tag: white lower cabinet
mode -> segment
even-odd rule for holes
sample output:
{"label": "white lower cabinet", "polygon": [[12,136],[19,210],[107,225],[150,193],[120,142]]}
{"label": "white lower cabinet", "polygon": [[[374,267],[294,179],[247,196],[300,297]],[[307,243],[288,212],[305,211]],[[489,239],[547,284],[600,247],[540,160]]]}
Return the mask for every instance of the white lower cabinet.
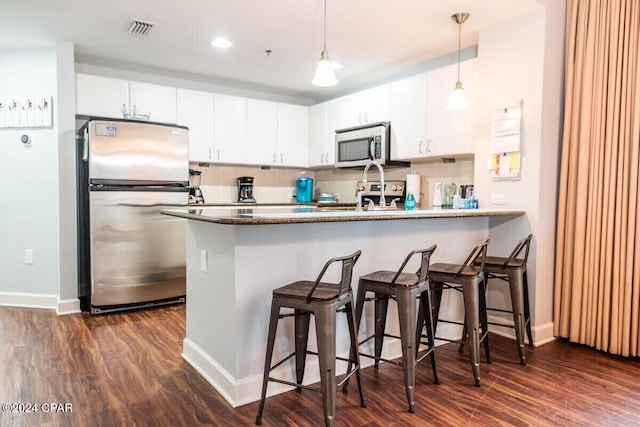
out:
{"label": "white lower cabinet", "polygon": [[182,89],[177,89],[177,124],[189,127],[189,160],[195,162],[210,162],[213,158],[213,148],[214,130],[213,126],[214,112],[214,94],[207,92]]}

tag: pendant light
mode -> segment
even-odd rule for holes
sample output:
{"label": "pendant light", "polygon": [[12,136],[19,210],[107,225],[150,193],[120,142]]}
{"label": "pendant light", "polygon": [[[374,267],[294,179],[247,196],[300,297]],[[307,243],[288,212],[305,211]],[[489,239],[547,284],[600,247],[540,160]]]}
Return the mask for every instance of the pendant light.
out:
{"label": "pendant light", "polygon": [[312,83],[314,86],[325,87],[335,86],[338,82],[336,77],[334,64],[330,61],[329,54],[326,48],[326,23],[327,9],[326,0],[324,2],[324,44],[319,61],[316,68],[315,74],[313,78]]}
{"label": "pendant light", "polygon": [[458,60],[457,81],[453,91],[451,94],[449,102],[447,106],[447,110],[465,110],[469,108],[469,104],[460,79],[460,67],[461,45],[461,28],[463,23],[469,18],[470,14],[468,13],[457,13],[451,16],[452,20],[458,24]]}

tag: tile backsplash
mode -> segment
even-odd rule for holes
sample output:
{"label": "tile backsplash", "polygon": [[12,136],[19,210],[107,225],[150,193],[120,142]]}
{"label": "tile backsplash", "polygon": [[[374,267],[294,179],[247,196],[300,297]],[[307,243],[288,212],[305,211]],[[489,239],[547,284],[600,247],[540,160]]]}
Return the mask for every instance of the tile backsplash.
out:
{"label": "tile backsplash", "polygon": [[[332,169],[311,170],[300,168],[271,168],[256,166],[242,166],[191,164],[191,168],[202,171],[201,187],[206,203],[227,203],[237,201],[237,178],[241,176],[254,176],[254,196],[259,203],[279,203],[295,201],[295,184],[298,177],[303,175],[314,178],[314,195],[316,199],[322,192],[335,193],[343,203],[355,203],[355,184],[362,179],[362,170],[340,169]],[[430,207],[435,183],[441,181],[459,184],[473,184],[474,168],[474,158],[463,158],[451,163],[445,163],[437,159],[412,163],[410,168],[385,168],[385,180],[405,180],[407,174],[413,171],[421,175],[422,207]],[[377,168],[371,168],[368,173],[369,181],[379,181]]]}

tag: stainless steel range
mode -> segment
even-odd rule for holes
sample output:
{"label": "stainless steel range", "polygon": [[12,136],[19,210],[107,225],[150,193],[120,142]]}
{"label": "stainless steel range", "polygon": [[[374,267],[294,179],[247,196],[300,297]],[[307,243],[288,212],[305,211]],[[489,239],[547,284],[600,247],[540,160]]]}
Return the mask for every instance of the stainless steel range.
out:
{"label": "stainless steel range", "polygon": [[[393,200],[396,200],[396,204],[401,207],[404,202],[406,197],[406,181],[385,181],[385,186],[384,191],[386,204],[390,205]],[[381,186],[380,181],[371,181],[363,182],[361,181],[357,183],[357,192],[362,191],[363,193],[363,198],[370,199],[378,206],[380,201]]]}

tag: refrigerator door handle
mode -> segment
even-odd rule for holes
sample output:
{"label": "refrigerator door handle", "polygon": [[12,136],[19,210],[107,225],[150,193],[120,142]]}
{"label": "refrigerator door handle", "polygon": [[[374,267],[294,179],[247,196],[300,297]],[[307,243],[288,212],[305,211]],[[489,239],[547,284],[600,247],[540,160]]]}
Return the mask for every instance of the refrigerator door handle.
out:
{"label": "refrigerator door handle", "polygon": [[82,158],[84,162],[88,161],[88,154],[89,156],[88,149],[88,139],[89,137],[88,130],[86,127],[84,131],[83,146],[83,154]]}

